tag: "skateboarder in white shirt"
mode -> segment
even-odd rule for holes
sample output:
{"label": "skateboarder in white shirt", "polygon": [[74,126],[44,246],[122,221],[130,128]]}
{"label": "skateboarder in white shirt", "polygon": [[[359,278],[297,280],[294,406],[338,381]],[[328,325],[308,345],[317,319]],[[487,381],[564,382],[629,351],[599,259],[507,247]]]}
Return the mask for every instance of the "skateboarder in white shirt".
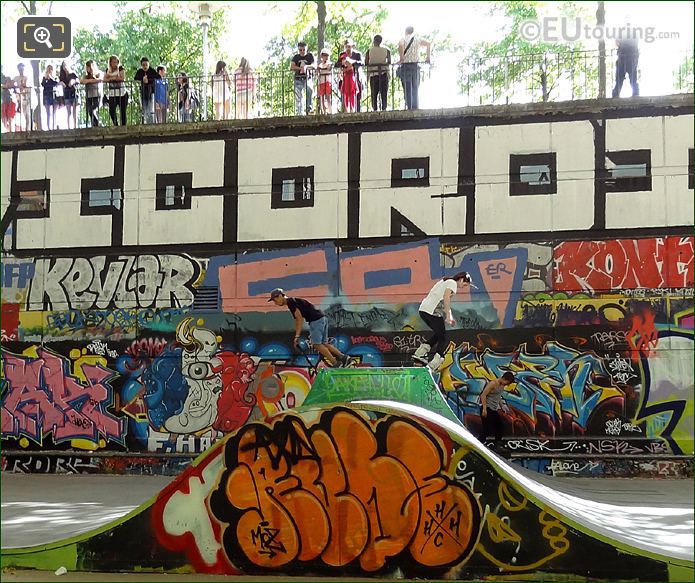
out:
{"label": "skateboarder in white shirt", "polygon": [[[440,367],[444,360],[443,354],[448,344],[446,325],[455,326],[456,322],[451,311],[451,297],[460,289],[467,289],[472,286],[469,272],[462,271],[452,276],[445,277],[437,282],[423,300],[419,308],[419,315],[428,326],[433,330],[433,334],[427,343],[421,344],[413,355],[413,360],[426,365],[434,372]],[[439,312],[439,305],[443,303],[443,316]],[[429,354],[434,346],[435,352],[430,360]]]}

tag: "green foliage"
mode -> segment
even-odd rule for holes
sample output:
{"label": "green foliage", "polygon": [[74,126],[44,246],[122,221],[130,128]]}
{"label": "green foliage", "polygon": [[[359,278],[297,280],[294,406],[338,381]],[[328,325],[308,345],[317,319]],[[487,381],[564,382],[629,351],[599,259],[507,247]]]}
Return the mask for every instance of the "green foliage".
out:
{"label": "green foliage", "polygon": [[521,34],[522,22],[529,20],[539,21],[543,16],[578,17],[585,23],[594,23],[594,17],[585,5],[579,7],[575,2],[550,3],[535,1],[506,0],[489,3],[488,16],[501,22],[497,41],[479,43],[468,52],[460,70],[459,86],[462,92],[477,99],[482,103],[502,103],[521,100],[546,101],[559,98],[595,97],[598,89],[598,55],[588,52],[581,41],[570,43],[535,41],[526,40]]}
{"label": "green foliage", "polygon": [[694,62],[693,53],[691,52],[685,55],[674,74],[674,86],[678,92],[679,91],[692,93],[695,89],[694,70]]}
{"label": "green foliage", "polygon": [[[333,59],[343,50],[343,41],[347,38],[353,38],[357,51],[365,51],[372,43],[373,36],[381,32],[382,25],[388,15],[388,10],[380,4],[373,8],[364,7],[355,1],[340,1],[326,2],[326,21],[325,38],[327,47],[330,51]],[[304,1],[301,6],[297,16],[283,28],[281,36],[271,39],[267,45],[269,60],[265,63],[285,63],[289,68],[289,61],[296,51],[297,43],[301,40],[307,42],[309,49],[317,55],[322,47],[317,47],[318,23],[316,2]]]}
{"label": "green foliage", "polygon": [[[148,56],[151,66],[165,65],[170,73],[184,71],[191,76],[202,76],[202,29],[188,3],[172,2],[151,2],[139,8],[129,8],[126,2],[120,2],[116,5],[116,12],[112,31],[104,33],[94,29],[83,29],[76,31],[73,42],[77,68],[82,71],[86,60],[93,59],[101,70],[105,70],[110,55],[116,54],[126,68],[126,77],[130,79],[139,66],[141,57]],[[208,45],[211,56],[219,53],[219,40],[224,30],[224,16],[221,10],[213,14],[208,33]]]}

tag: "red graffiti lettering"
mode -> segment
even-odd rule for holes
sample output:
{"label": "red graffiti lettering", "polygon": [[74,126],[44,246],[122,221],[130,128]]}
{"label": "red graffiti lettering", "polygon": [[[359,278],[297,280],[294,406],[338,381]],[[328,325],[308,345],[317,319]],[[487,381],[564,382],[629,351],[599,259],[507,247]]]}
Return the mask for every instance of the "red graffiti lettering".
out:
{"label": "red graffiti lettering", "polygon": [[144,338],[146,339],[135,340],[127,347],[125,352],[134,357],[148,356],[152,358],[158,356],[167,347],[167,341],[163,339],[149,338]]}
{"label": "red graffiti lettering", "polygon": [[654,316],[650,309],[646,309],[641,312],[632,316],[632,325],[626,337],[630,346],[633,350],[633,355],[636,360],[641,356],[649,357],[656,346],[658,342],[658,334],[655,327]]}
{"label": "red graffiti lettering", "polygon": [[665,237],[667,238],[633,239],[610,241],[569,241],[559,244],[554,250],[554,288],[559,291],[585,290],[594,291],[639,288],[650,288],[689,287],[693,285],[694,278],[693,261],[693,237]]}

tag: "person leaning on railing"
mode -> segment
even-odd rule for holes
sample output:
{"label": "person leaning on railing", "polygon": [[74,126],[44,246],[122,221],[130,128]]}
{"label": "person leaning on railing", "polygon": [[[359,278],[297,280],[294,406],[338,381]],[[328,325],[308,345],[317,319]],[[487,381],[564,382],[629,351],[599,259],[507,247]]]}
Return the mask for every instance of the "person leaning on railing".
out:
{"label": "person leaning on railing", "polygon": [[[13,79],[14,89],[17,99],[17,111],[20,116],[20,122],[17,131],[27,131],[31,130],[31,100],[31,91],[32,87],[31,82],[28,77],[24,74],[25,66],[22,62],[17,65],[18,75]],[[23,117],[24,124],[21,123]]]}
{"label": "person leaning on railing", "polygon": [[124,67],[120,66],[120,61],[117,56],[113,55],[109,57],[108,67],[104,77],[104,82],[107,83],[107,93],[109,108],[109,114],[114,126],[118,126],[118,119],[116,115],[116,108],[120,110],[121,125],[126,125],[127,115],[128,93],[125,83],[125,71]]}
{"label": "person leaning on railing", "polygon": [[212,99],[214,108],[215,120],[223,120],[230,119],[231,107],[231,96],[232,92],[231,85],[231,81],[227,70],[227,66],[225,62],[221,60],[218,61],[215,69],[215,73],[212,77],[211,81],[212,85]]}
{"label": "person leaning on railing", "polygon": [[41,83],[43,90],[43,99],[42,99],[46,114],[46,129],[51,130],[55,130],[55,120],[57,107],[55,94],[59,81],[55,78],[53,66],[49,64],[46,68]]}
{"label": "person leaning on railing", "polygon": [[2,89],[2,123],[6,132],[13,132],[15,128],[16,105],[15,98],[11,91],[14,87],[14,83],[10,77],[5,76],[1,69],[0,70]]}
{"label": "person leaning on railing", "polygon": [[178,102],[179,121],[186,122],[194,122],[196,113],[199,106],[199,102],[197,94],[189,77],[185,72],[179,72],[176,79],[177,80]]}
{"label": "person leaning on railing", "polygon": [[169,82],[166,76],[167,73],[165,65],[159,65],[156,70],[158,75],[154,82],[154,100],[155,120],[157,124],[166,123],[169,106]]}
{"label": "person leaning on railing", "polygon": [[155,81],[159,78],[159,74],[150,67],[148,57],[142,57],[140,62],[141,66],[136,73],[134,77],[135,81],[140,83],[141,106],[142,112],[142,120],[144,124],[151,124],[155,122],[154,94],[155,90]]}
{"label": "person leaning on railing", "polygon": [[102,81],[102,72],[95,66],[94,61],[90,59],[86,62],[85,66],[86,72],[80,79],[80,83],[85,86],[85,100],[87,120],[88,124],[92,127],[98,127],[100,124],[97,114],[101,103],[103,90]]}
{"label": "person leaning on railing", "polygon": [[372,105],[373,111],[377,111],[379,98],[381,103],[381,110],[385,112],[387,105],[388,93],[389,71],[391,63],[391,53],[389,49],[381,46],[382,40],[382,35],[375,35],[373,42],[373,46],[366,52],[365,59],[365,64],[367,68],[367,74],[369,78]]}
{"label": "person leaning on railing", "polygon": [[242,58],[234,74],[236,105],[236,119],[247,119],[254,116],[254,102],[256,86],[256,77],[254,72],[247,59]]}
{"label": "person leaning on railing", "polygon": [[64,60],[61,64],[59,75],[59,79],[60,83],[63,87],[64,101],[67,111],[67,124],[69,130],[72,122],[72,129],[76,129],[78,116],[79,102],[77,88],[77,84],[79,84],[79,79],[75,72],[71,69],[69,64]]}

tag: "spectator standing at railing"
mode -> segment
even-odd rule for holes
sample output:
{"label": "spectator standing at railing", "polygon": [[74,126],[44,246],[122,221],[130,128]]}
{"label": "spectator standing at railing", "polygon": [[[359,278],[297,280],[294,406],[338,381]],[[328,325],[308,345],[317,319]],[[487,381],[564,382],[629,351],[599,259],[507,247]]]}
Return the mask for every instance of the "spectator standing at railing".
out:
{"label": "spectator standing at railing", "polygon": [[217,62],[215,73],[212,77],[212,95],[215,114],[215,119],[218,120],[230,119],[231,115],[231,97],[232,93],[231,80],[228,73],[226,63],[221,60]]}
{"label": "spectator standing at railing", "polygon": [[[29,131],[31,128],[31,83],[28,77],[24,74],[25,68],[24,63],[20,63],[16,66],[19,74],[13,79],[14,88],[17,99],[17,111],[20,115],[20,122],[18,127],[16,127],[16,131]],[[22,117],[24,120],[24,124],[22,124]]]}
{"label": "spectator standing at railing", "polygon": [[616,39],[617,49],[616,76],[616,83],[612,94],[613,98],[619,97],[621,92],[626,74],[629,78],[632,89],[632,97],[639,96],[639,89],[637,79],[637,68],[639,56],[638,40],[635,36],[634,38]]}
{"label": "spectator standing at railing", "polygon": [[294,87],[296,110],[297,115],[309,114],[313,113],[312,106],[313,90],[312,92],[313,73],[315,60],[313,54],[307,51],[307,44],[302,41],[298,43],[298,53],[293,56],[291,63],[290,68],[294,73]]}
{"label": "spectator standing at railing", "polygon": [[11,90],[14,88],[14,83],[10,77],[4,75],[0,69],[2,92],[2,124],[6,131],[13,132],[14,130],[16,111],[16,104],[14,100],[14,96]]}
{"label": "spectator standing at railing", "polygon": [[154,98],[155,86],[155,82],[159,77],[158,73],[150,67],[148,57],[142,57],[140,63],[141,66],[135,74],[134,80],[140,83],[140,90],[142,114],[142,120],[144,124],[151,124],[155,123]]}
{"label": "spectator standing at railing", "polygon": [[78,99],[77,84],[79,84],[78,76],[71,70],[67,62],[63,61],[61,65],[59,77],[60,84],[63,86],[64,101],[67,111],[67,123],[68,129],[77,127],[78,109]]}
{"label": "spectator standing at railing", "polygon": [[405,34],[404,38],[400,40],[398,45],[400,61],[399,74],[403,86],[406,109],[419,109],[419,104],[418,99],[420,75],[420,69],[419,64],[421,51],[422,47],[426,49],[426,57],[425,62],[429,64],[431,53],[431,43],[416,36],[412,26],[408,26],[405,30]]}
{"label": "spectator standing at railing", "polygon": [[161,124],[166,123],[169,106],[169,82],[166,76],[167,73],[165,65],[159,65],[157,68],[158,77],[154,80],[154,97],[155,119],[156,123]]}
{"label": "spectator standing at railing", "polygon": [[344,52],[340,54],[334,66],[342,70],[342,79],[340,83],[340,88],[344,112],[352,112],[356,111],[356,104],[360,97],[360,88],[358,79],[359,71],[359,67],[363,64],[361,54],[353,51],[354,42],[349,39],[344,42]]}
{"label": "spectator standing at railing", "polygon": [[180,72],[177,76],[178,104],[179,120],[183,122],[195,122],[195,115],[199,105],[197,94],[190,79],[185,72]]}
{"label": "spectator standing at railing", "polygon": [[317,66],[318,86],[318,111],[322,114],[328,114],[332,113],[332,80],[333,64],[329,61],[330,53],[329,49],[323,48],[320,52],[320,60]]}
{"label": "spectator standing at railing", "polygon": [[370,85],[371,99],[373,111],[377,111],[379,99],[381,103],[381,110],[385,111],[387,106],[389,75],[389,70],[391,63],[391,53],[389,49],[381,46],[382,40],[382,35],[375,35],[373,42],[373,46],[366,52],[365,59],[365,63]]}
{"label": "spectator standing at railing", "polygon": [[118,126],[118,118],[115,110],[120,109],[120,115],[121,125],[126,125],[127,115],[128,92],[125,86],[125,71],[124,67],[120,66],[120,61],[117,56],[113,55],[109,57],[108,67],[104,75],[104,81],[106,84],[106,94],[108,99],[109,113],[111,119],[114,126]]}
{"label": "spectator standing at railing", "polygon": [[46,113],[46,128],[49,130],[55,130],[55,119],[57,107],[55,93],[56,95],[56,87],[59,86],[59,81],[54,77],[53,66],[51,65],[47,65],[44,75],[41,81],[41,85],[43,88],[43,103]]}
{"label": "spectator standing at railing", "polygon": [[235,71],[234,76],[236,104],[236,119],[247,119],[253,116],[255,98],[256,82],[255,74],[247,59],[242,58],[237,69]]}
{"label": "spectator standing at railing", "polygon": [[87,119],[88,124],[92,127],[99,127],[100,123],[97,114],[101,104],[103,90],[102,81],[102,76],[101,72],[95,65],[93,60],[88,60],[85,65],[86,72],[79,81],[85,86],[85,100]]}

